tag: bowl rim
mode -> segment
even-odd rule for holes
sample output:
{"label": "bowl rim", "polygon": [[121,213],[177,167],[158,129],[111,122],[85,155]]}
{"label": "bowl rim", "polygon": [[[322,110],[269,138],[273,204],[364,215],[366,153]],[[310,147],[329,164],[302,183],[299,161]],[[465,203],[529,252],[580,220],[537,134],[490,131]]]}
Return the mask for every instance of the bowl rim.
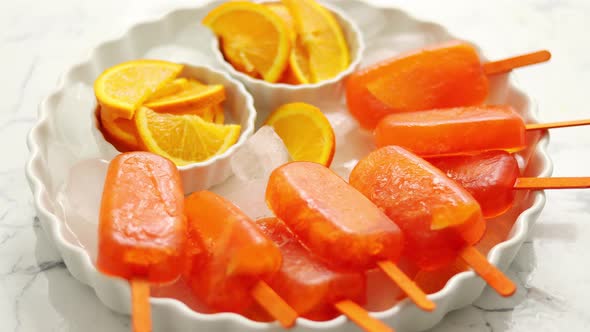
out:
{"label": "bowl rim", "polygon": [[[206,65],[194,65],[183,62],[179,62],[183,67],[182,73],[188,70],[197,70],[212,73],[220,77],[224,80],[235,86],[237,93],[245,99],[245,108],[247,113],[245,123],[247,124],[241,128],[239,139],[225,151],[210,158],[205,160],[184,165],[176,165],[180,172],[195,169],[209,167],[217,162],[231,157],[246,141],[254,132],[255,128],[255,123],[257,116],[257,111],[254,105],[254,99],[241,82],[225,72],[212,66]],[[95,143],[109,145],[116,153],[120,153],[112,143],[107,140],[99,126],[99,121],[96,115],[92,111],[92,131],[96,131],[94,134],[94,140],[102,140]],[[101,159],[108,161],[110,160],[101,156]]]}
{"label": "bowl rim", "polygon": [[[49,104],[61,94],[73,73],[92,61],[99,48],[123,41],[137,27],[158,23],[185,11],[194,11],[221,1],[213,0],[194,5],[182,6],[158,16],[145,19],[130,26],[114,38],[108,39],[96,45],[82,60],[71,65],[59,78],[56,86],[39,104],[37,121],[27,135],[27,146],[30,152],[25,168],[26,176],[32,191],[34,204],[45,231],[54,242],[63,258],[65,250],[83,262],[83,273],[91,273],[95,278],[107,278],[121,289],[128,289],[128,282],[120,278],[102,276],[96,269],[87,252],[66,240],[62,232],[63,222],[60,217],[50,211],[52,203],[47,187],[48,177],[44,175],[43,134],[44,127],[49,126],[50,110]],[[534,224],[537,216],[544,207],[545,199],[545,191],[534,191],[532,205],[517,217],[508,239],[495,245],[487,255],[488,261],[497,266],[504,249],[519,242],[524,242],[529,230]],[[265,323],[253,321],[241,315],[233,313],[220,313],[206,314],[195,311],[179,300],[172,298],[157,298],[151,297],[150,302],[153,306],[173,309],[193,320],[214,321],[220,322],[228,320],[261,330],[268,330],[278,323]],[[478,278],[474,271],[466,271],[454,275],[441,290],[427,296],[436,301],[448,296],[465,280]],[[547,151],[550,134],[544,134],[536,145],[535,151],[541,158],[542,168],[540,176],[550,176],[554,165]],[[392,5],[374,3],[366,0],[356,0],[373,8],[391,10],[417,22],[433,25],[450,36],[454,36],[443,26],[435,22],[418,18]],[[317,322],[302,318],[297,319],[298,326],[320,330],[343,326],[347,320],[341,315],[329,321]],[[529,100],[529,115],[535,122],[539,113],[536,101],[522,89],[513,75],[506,81]],[[388,309],[380,312],[371,312],[371,315],[379,319],[384,319],[412,305],[409,299],[404,299]],[[76,275],[78,281],[89,285],[96,291],[93,280],[85,280]],[[451,308],[450,311],[458,308]]]}
{"label": "bowl rim", "polygon": [[[221,51],[218,38],[212,33],[212,38],[210,47],[213,53],[213,57],[218,64],[232,76],[236,77],[247,85],[256,85],[271,90],[275,90],[280,89],[295,92],[303,90],[311,90],[318,89],[325,86],[339,83],[356,70],[362,61],[365,50],[365,39],[363,34],[355,21],[353,20],[345,13],[337,7],[320,1],[321,5],[326,8],[335,15],[337,20],[341,21],[346,23],[347,27],[342,27],[344,34],[346,35],[345,29],[349,29],[352,36],[354,36],[357,47],[353,50],[349,47],[351,58],[349,65],[335,77],[315,83],[302,84],[296,85],[276,82],[272,83],[249,76],[235,69],[224,57]],[[255,1],[259,3],[278,2],[270,0],[266,1]]]}

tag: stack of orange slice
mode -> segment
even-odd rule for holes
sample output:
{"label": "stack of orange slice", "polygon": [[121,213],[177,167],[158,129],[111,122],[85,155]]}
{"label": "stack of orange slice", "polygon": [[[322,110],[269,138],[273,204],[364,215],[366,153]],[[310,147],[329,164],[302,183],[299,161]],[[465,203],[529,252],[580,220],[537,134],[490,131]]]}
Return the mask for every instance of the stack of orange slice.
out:
{"label": "stack of orange slice", "polygon": [[223,152],[238,140],[241,129],[239,125],[224,124],[225,118],[222,103],[225,98],[225,88],[221,85],[208,85],[193,79],[177,77],[183,69],[183,65],[157,60],[135,60],[116,65],[102,73],[95,82],[94,89],[99,105],[98,113],[102,131],[106,139],[120,151],[146,150],[165,156],[179,165],[183,165],[203,161]]}
{"label": "stack of orange slice", "polygon": [[203,21],[220,39],[220,47],[227,61],[236,69],[250,76],[273,83],[278,82],[293,84],[306,84],[320,82],[334,77],[347,68],[350,62],[349,49],[341,27],[331,12],[313,0],[283,0],[279,2],[270,2],[262,4],[240,1],[227,2],[212,10]]}

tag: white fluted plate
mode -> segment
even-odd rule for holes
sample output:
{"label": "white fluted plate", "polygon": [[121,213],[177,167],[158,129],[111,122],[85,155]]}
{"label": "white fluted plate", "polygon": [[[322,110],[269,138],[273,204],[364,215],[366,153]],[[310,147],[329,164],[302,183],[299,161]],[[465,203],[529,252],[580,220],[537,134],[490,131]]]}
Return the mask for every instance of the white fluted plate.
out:
{"label": "white fluted plate", "polygon": [[[156,58],[197,65],[217,66],[210,48],[212,35],[198,23],[205,14],[221,2],[217,1],[200,7],[179,9],[156,20],[139,23],[119,38],[99,45],[81,62],[72,66],[63,76],[56,88],[40,105],[38,121],[29,134],[28,143],[31,154],[26,170],[41,223],[49,238],[53,240],[71,273],[79,280],[93,288],[99,298],[109,307],[118,312],[129,313],[130,306],[129,287],[125,281],[100,274],[95,267],[98,204],[106,161],[99,144],[93,139],[91,117],[94,104],[92,86],[94,79],[105,69],[120,62],[136,58]],[[390,8],[377,8],[359,1],[326,1],[355,21],[364,37],[365,50],[362,66],[407,50],[459,37],[450,35],[442,26],[410,17],[402,11]],[[469,271],[453,276],[442,290],[430,296],[438,305],[434,313],[422,312],[406,299],[395,304],[386,290],[388,286],[375,282],[370,285],[371,297],[368,306],[373,315],[400,331],[420,331],[434,326],[448,312],[472,303],[482,292],[485,283]],[[155,297],[151,298],[154,331],[277,331],[282,329],[275,323],[258,323],[232,313],[209,314],[200,312],[201,308],[181,283],[163,288],[154,288]],[[505,269],[510,264],[544,206],[544,194],[540,192],[519,194],[517,204],[506,214],[487,223],[489,230],[479,246],[493,264]],[[322,108],[336,129],[337,151],[332,168],[345,177],[357,161],[373,148],[369,134],[360,130],[347,114],[342,98],[324,101]],[[488,103],[511,104],[528,122],[535,122],[536,106],[528,95],[515,85],[507,74],[491,78],[491,92]],[[550,176],[552,165],[546,150],[549,137],[531,133],[528,137],[531,146],[519,154],[523,170],[527,176]],[[342,316],[327,322],[314,322],[299,318],[295,331],[353,331],[357,328]],[[79,199],[64,204],[63,192],[79,193]],[[67,181],[80,174],[86,181]],[[265,97],[253,95],[254,99]]]}

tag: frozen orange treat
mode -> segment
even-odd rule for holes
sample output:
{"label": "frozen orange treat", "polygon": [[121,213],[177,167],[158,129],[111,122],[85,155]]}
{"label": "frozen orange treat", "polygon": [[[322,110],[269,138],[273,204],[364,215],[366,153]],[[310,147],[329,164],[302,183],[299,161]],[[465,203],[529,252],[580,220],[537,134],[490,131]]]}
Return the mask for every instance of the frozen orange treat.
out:
{"label": "frozen orange treat", "polygon": [[350,184],[379,206],[389,218],[397,224],[404,234],[405,242],[403,255],[407,256],[422,269],[429,270],[438,268],[452,262],[465,248],[478,242],[485,230],[485,223],[479,205],[469,193],[439,170],[424,160],[400,147],[389,146],[374,151],[359,162],[350,175]]}
{"label": "frozen orange treat", "polygon": [[[254,303],[252,292],[258,281],[267,279],[274,275],[280,268],[282,260],[281,254],[277,246],[261,232],[254,222],[232,203],[214,193],[206,191],[192,193],[185,201],[185,212],[188,219],[188,231],[189,243],[202,244],[205,253],[201,253],[197,247],[193,255],[188,254],[185,278],[197,297],[212,309],[216,311],[227,311],[241,313]],[[188,248],[189,254],[192,248]]]}
{"label": "frozen orange treat", "polygon": [[346,97],[349,110],[364,128],[373,129],[386,114],[441,108],[478,105],[484,102],[488,95],[489,85],[487,76],[509,72],[515,68],[548,61],[552,54],[544,50],[492,62],[481,63],[475,48],[466,42],[452,41],[421,49],[379,62],[350,76],[346,84]]}
{"label": "frozen orange treat", "polygon": [[514,186],[520,174],[518,163],[514,156],[504,151],[489,151],[480,154],[434,158],[429,161],[462,186],[475,198],[480,205],[484,217],[491,218],[501,214],[511,207],[514,201],[516,192]]}
{"label": "frozen orange treat", "polygon": [[283,262],[279,271],[270,279],[269,284],[279,295],[297,311],[300,316],[310,319],[320,321],[332,319],[340,313],[334,306],[338,301],[351,300],[358,304],[363,305],[366,300],[366,281],[364,273],[360,272],[342,271],[331,269],[321,262],[297,240],[295,236],[279,218],[266,218],[255,221],[263,232],[279,246],[283,257]]}
{"label": "frozen orange treat", "polygon": [[[419,308],[431,312],[436,306],[396,265],[405,242],[399,228],[373,203],[329,169],[319,164],[308,162],[293,162],[275,169],[270,177],[266,193],[267,203],[276,216],[282,219],[301,242],[325,264],[336,269],[362,271],[377,267],[383,270],[408,296]],[[336,305],[341,311],[341,302]],[[353,303],[349,301],[345,307]]]}
{"label": "frozen orange treat", "polygon": [[266,193],[267,203],[276,216],[282,219],[304,244],[325,263],[335,267],[347,269],[373,269],[378,261],[387,260],[397,261],[402,248],[403,239],[399,228],[378,208],[365,197],[328,168],[312,162],[293,162],[275,169],[270,177]]}
{"label": "frozen orange treat", "polygon": [[165,283],[174,281],[180,276],[184,246],[186,239],[186,223],[183,211],[183,191],[179,172],[172,162],[160,156],[146,152],[129,152],[117,156],[110,163],[105,182],[100,211],[97,267],[103,273],[131,280],[136,279],[154,283]]}
{"label": "frozen orange treat", "polygon": [[375,127],[381,118],[391,113],[405,112],[441,108],[474,105],[481,104],[486,98],[488,94],[488,80],[480,63],[479,57],[474,47],[464,42],[455,41],[422,49],[381,62],[352,74],[348,79],[346,85],[346,97],[349,110],[354,117],[359,121],[362,127],[371,129]]}
{"label": "frozen orange treat", "polygon": [[509,106],[474,106],[468,107],[429,110],[427,111],[390,114],[381,120],[374,131],[376,146],[381,147],[391,145],[400,146],[422,157],[442,156],[464,154],[470,154],[490,150],[504,150],[512,152],[526,148],[525,135],[526,128],[522,117]]}

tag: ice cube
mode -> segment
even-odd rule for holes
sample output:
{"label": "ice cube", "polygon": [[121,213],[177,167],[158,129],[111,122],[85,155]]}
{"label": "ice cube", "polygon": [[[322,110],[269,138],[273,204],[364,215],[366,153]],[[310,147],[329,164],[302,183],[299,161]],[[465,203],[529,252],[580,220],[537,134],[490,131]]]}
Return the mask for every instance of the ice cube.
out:
{"label": "ice cube", "polygon": [[97,252],[98,224],[100,205],[104,182],[109,163],[99,159],[87,159],[79,162],[70,168],[66,181],[57,193],[58,211],[66,226],[63,234],[68,241],[85,249],[89,255],[94,261]]}
{"label": "ice cube", "polygon": [[368,154],[375,149],[371,132],[362,129],[354,118],[348,112],[340,110],[335,112],[325,113],[334,130],[336,143],[336,148],[334,157],[330,168],[345,180],[348,180],[349,175],[360,159],[364,158]]}
{"label": "ice cube", "polygon": [[256,219],[273,215],[266,205],[265,200],[265,192],[270,174],[274,169],[290,161],[290,156],[285,146],[280,138],[271,127],[265,126],[260,129],[237,151],[231,160],[232,169],[235,174],[223,183],[214,187],[211,190],[228,199],[236,205],[250,217]]}
{"label": "ice cube", "polygon": [[98,156],[98,150],[93,140],[89,139],[94,123],[92,119],[94,115],[96,100],[92,86],[84,83],[75,83],[64,89],[60,97],[53,113],[53,118],[56,135],[56,143],[65,145],[74,155],[81,159],[96,157]]}
{"label": "ice cube", "polygon": [[273,214],[266,205],[265,196],[265,192],[268,181],[268,179],[259,179],[251,181],[245,181],[235,176],[232,176],[223,183],[212,188],[212,191],[224,197],[240,208],[246,215],[255,220],[261,218],[273,216]]}
{"label": "ice cube", "polygon": [[271,172],[277,167],[291,160],[290,156],[282,140],[270,126],[263,126],[251,137],[244,144],[235,154],[231,160],[231,164],[234,175],[244,181],[249,181],[268,178]]}
{"label": "ice cube", "polygon": [[335,112],[324,113],[328,120],[333,128],[336,140],[345,138],[350,132],[359,128],[359,125],[356,119],[354,119],[348,112],[339,111]]}
{"label": "ice cube", "polygon": [[70,170],[66,181],[60,194],[60,202],[66,209],[66,214],[75,214],[81,217],[87,222],[98,224],[98,216],[104,183],[108,167],[108,163],[99,159],[83,160],[75,164]]}

